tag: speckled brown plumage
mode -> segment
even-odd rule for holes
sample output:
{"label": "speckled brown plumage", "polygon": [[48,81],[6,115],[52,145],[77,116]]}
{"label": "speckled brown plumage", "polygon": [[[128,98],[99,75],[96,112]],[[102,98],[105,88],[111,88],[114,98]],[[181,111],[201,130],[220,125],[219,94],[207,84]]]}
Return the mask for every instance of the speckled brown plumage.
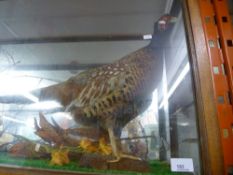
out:
{"label": "speckled brown plumage", "polygon": [[[156,73],[159,69],[155,69],[158,62],[155,57],[157,57],[153,49],[149,48],[143,48],[129,55],[114,63],[98,68],[83,72],[76,77],[72,77],[73,81],[79,81],[80,78],[85,84],[80,92],[74,101],[73,100],[67,110],[75,113],[75,120],[82,123],[86,119],[88,124],[92,121],[95,123],[98,121],[104,121],[99,124],[106,129],[105,123],[110,123],[105,121],[112,120],[117,120],[117,118],[124,118],[119,115],[126,115],[124,111],[131,110],[130,114],[127,114],[127,121],[126,119],[125,124],[129,121],[134,117],[139,114],[138,106],[140,105],[136,103],[144,102],[147,98],[152,92],[155,87],[156,81],[153,80],[153,77],[157,77]],[[113,118],[115,119],[108,119]]]}

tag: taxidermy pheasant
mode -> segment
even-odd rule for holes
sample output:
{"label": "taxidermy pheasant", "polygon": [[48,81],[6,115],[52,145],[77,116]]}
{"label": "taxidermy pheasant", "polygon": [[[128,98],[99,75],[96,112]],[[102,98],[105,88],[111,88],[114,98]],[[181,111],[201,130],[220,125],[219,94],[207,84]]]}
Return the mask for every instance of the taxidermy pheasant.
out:
{"label": "taxidermy pheasant", "polygon": [[[116,140],[120,138],[121,131],[127,123],[146,110],[151,101],[153,91],[158,85],[162,76],[163,54],[165,50],[169,45],[168,39],[173,27],[173,23],[175,18],[169,15],[163,15],[155,24],[152,39],[149,45],[134,52],[111,64],[100,67],[94,69],[90,69],[68,79],[67,81],[32,92],[33,93],[39,96],[40,101],[47,100],[55,100],[61,103],[67,111],[71,113],[75,121],[80,124],[94,129],[99,127],[100,135],[104,137],[108,136],[112,149],[112,150],[117,162],[121,157],[136,158],[122,153],[121,152]],[[3,103],[28,103],[28,100],[20,98],[2,98],[0,100]],[[85,128],[87,132],[89,130]]]}
{"label": "taxidermy pheasant", "polygon": [[107,132],[108,134],[113,153],[113,154],[118,162],[122,157],[133,158],[132,156],[121,153],[120,149],[116,141],[120,136],[122,128],[129,122],[145,110],[149,105],[151,101],[153,91],[161,79],[164,48],[168,47],[168,39],[172,29],[175,17],[171,17],[170,15],[163,15],[155,24],[152,39],[149,45],[132,53],[113,63],[85,71],[75,76],[60,84],[45,88],[40,90],[40,100],[51,99],[59,101],[66,109],[66,111],[71,113],[75,121],[85,126],[94,127],[99,127]]}

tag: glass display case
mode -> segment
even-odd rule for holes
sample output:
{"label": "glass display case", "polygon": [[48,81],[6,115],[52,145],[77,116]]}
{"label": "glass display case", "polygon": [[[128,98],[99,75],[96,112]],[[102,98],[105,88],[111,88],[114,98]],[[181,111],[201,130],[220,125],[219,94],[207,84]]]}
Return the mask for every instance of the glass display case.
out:
{"label": "glass display case", "polygon": [[190,54],[187,38],[181,0],[160,0],[134,1],[130,0],[72,1],[23,1],[0,1],[0,8],[1,23],[0,28],[0,108],[0,159],[1,167],[30,168],[45,171],[69,173],[122,174],[191,174],[200,175],[202,171],[201,166],[202,162],[200,147],[195,93],[190,61]]}

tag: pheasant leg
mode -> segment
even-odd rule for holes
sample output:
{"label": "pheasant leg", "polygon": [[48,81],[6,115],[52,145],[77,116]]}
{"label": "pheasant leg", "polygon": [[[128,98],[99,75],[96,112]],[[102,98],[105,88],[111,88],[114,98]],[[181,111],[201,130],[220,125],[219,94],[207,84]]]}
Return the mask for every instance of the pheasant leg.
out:
{"label": "pheasant leg", "polygon": [[107,162],[111,162],[111,163],[120,161],[121,158],[127,158],[135,160],[142,160],[138,157],[132,156],[133,155],[124,154],[119,151],[117,147],[116,141],[113,130],[114,129],[110,128],[108,130],[110,141],[110,143],[112,147],[113,155],[114,155],[116,159],[115,160],[111,160]]}

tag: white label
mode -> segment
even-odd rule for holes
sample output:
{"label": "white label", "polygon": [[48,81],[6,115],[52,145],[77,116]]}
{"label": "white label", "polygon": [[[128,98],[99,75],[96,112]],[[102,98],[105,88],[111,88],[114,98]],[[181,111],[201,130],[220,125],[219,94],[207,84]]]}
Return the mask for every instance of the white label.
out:
{"label": "white label", "polygon": [[37,143],[35,147],[35,151],[38,152],[40,148],[40,144]]}
{"label": "white label", "polygon": [[194,172],[193,161],[191,158],[172,158],[170,159],[171,165],[171,171],[174,172]]}
{"label": "white label", "polygon": [[145,34],[147,35],[143,35],[143,39],[145,40],[152,39],[152,35],[150,34]]}

